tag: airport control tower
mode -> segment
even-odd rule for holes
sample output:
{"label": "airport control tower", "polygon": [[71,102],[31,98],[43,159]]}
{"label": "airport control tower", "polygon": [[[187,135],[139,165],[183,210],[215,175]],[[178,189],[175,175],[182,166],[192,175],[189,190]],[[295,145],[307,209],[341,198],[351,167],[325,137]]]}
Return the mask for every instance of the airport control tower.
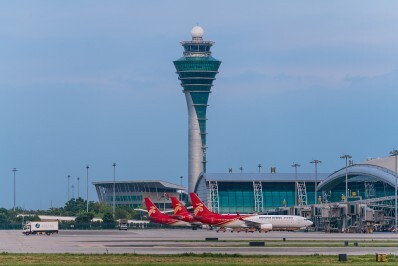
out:
{"label": "airport control tower", "polygon": [[199,176],[201,172],[206,172],[206,117],[208,98],[211,91],[212,84],[218,71],[221,62],[211,56],[211,46],[215,43],[211,41],[204,41],[202,37],[204,33],[203,29],[196,25],[191,31],[192,41],[183,41],[181,43],[184,48],[183,57],[173,62],[175,66],[181,82],[186,98],[188,110],[188,192],[194,192]]}

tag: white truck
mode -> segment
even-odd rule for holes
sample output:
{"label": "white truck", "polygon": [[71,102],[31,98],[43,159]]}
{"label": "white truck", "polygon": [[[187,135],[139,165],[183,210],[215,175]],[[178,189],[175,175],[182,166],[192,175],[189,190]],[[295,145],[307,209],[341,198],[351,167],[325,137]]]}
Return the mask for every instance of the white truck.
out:
{"label": "white truck", "polygon": [[126,219],[121,219],[119,220],[118,229],[121,230],[126,230],[127,232],[128,228],[128,220]]}
{"label": "white truck", "polygon": [[54,233],[58,233],[58,221],[38,221],[36,222],[27,222],[24,227],[22,233],[26,235],[35,234],[45,234],[49,235]]}

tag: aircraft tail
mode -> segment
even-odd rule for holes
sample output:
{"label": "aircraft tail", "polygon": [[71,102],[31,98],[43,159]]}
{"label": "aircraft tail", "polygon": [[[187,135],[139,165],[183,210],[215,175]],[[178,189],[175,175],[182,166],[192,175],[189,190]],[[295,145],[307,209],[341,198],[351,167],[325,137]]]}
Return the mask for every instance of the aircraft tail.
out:
{"label": "aircraft tail", "polygon": [[161,214],[161,213],[156,206],[151,200],[150,198],[146,197],[144,198],[145,202],[148,212],[148,216],[151,217],[157,216]]}
{"label": "aircraft tail", "polygon": [[210,214],[214,214],[214,213],[210,211],[197,195],[195,193],[191,192],[190,195],[191,200],[194,210],[194,215],[197,216],[201,216]]}
{"label": "aircraft tail", "polygon": [[189,213],[182,203],[176,198],[178,197],[173,196],[169,197],[171,198],[172,205],[174,212],[175,215],[184,215],[189,214]]}

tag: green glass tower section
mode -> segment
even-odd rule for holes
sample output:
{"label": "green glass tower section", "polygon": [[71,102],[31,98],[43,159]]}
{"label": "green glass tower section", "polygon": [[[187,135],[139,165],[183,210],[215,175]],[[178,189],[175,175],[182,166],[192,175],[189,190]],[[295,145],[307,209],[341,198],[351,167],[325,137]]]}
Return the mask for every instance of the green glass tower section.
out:
{"label": "green glass tower section", "polygon": [[197,26],[191,30],[192,40],[180,42],[184,48],[183,57],[173,62],[177,71],[184,93],[186,97],[188,112],[188,192],[194,192],[199,176],[202,172],[206,172],[206,137],[207,133],[206,128],[206,114],[208,103],[208,98],[221,62],[211,56],[211,46],[215,43],[211,41],[203,41],[203,35],[204,31],[201,27]]}

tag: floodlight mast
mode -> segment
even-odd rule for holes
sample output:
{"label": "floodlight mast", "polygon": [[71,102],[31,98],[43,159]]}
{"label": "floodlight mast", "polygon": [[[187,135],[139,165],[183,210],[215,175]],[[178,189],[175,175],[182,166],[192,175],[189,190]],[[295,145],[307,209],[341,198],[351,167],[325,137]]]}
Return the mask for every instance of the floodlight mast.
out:
{"label": "floodlight mast", "polygon": [[342,159],[345,159],[346,163],[345,172],[345,201],[343,202],[347,202],[348,200],[348,168],[347,170],[348,166],[348,159],[351,159],[352,157],[351,155],[345,154],[339,157]]}
{"label": "floodlight mast", "polygon": [[116,163],[114,163],[112,164],[113,168],[113,205],[112,212],[114,220],[115,218],[115,175]]}
{"label": "floodlight mast", "polygon": [[90,168],[87,164],[86,169],[86,175],[87,179],[86,190],[86,197],[87,201],[86,206],[86,212],[88,212],[89,206],[88,191],[88,184],[89,172],[89,168]]}
{"label": "floodlight mast", "polygon": [[315,165],[315,182],[314,191],[315,193],[314,204],[318,203],[317,202],[317,184],[318,186],[317,182],[318,184],[317,176],[318,172],[317,171],[317,165],[322,162],[320,160],[316,160],[316,159],[310,162],[311,163]]}
{"label": "floodlight mast", "polygon": [[295,200],[294,202],[296,207],[297,203],[297,192],[298,186],[297,182],[298,184],[297,175],[297,168],[301,166],[301,165],[297,163],[293,163],[292,166],[293,167],[295,168]]}

